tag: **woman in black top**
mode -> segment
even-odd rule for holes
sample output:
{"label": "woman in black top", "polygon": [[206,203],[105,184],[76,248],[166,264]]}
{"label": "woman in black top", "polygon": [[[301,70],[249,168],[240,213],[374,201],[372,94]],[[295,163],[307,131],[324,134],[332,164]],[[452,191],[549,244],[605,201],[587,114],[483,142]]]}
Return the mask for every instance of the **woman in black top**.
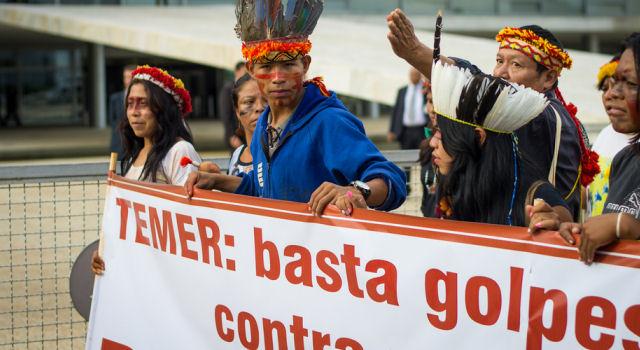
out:
{"label": "woman in black top", "polygon": [[636,134],[628,146],[617,154],[611,165],[609,194],[602,214],[591,218],[581,225],[576,223],[566,223],[561,226],[559,231],[565,240],[571,244],[576,244],[571,234],[581,234],[581,240],[579,246],[580,259],[587,264],[592,263],[597,249],[620,239],[627,239],[636,240],[640,239],[640,173],[640,101],[638,85],[640,78],[640,32],[635,32],[626,38],[619,64],[613,77],[614,81],[612,86],[606,93],[610,99],[619,100],[615,111],[608,111],[611,116],[613,129],[619,132]]}

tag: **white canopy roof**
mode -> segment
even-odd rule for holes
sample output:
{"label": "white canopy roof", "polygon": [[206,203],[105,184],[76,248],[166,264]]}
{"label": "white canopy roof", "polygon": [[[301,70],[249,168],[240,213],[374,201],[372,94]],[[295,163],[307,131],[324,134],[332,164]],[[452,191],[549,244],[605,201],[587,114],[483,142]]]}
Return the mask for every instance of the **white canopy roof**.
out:
{"label": "white canopy roof", "polygon": [[[229,5],[177,7],[95,6],[55,6],[1,5],[0,10],[0,24],[73,39],[202,64],[214,67],[231,69],[241,57],[239,40],[234,33],[235,17],[234,7]],[[385,17],[381,16],[379,23],[360,23],[348,20],[348,16],[335,17],[323,16],[319,21],[315,31],[311,37],[313,44],[311,55],[313,59],[309,76],[322,75],[328,88],[339,93],[377,102],[393,105],[398,88],[407,83],[408,64],[394,55],[386,38],[387,30]],[[595,83],[598,68],[609,60],[609,56],[575,51],[569,51],[574,60],[573,70],[563,72],[560,82],[560,87],[566,99],[576,104],[579,109],[579,116],[585,124],[598,124],[608,122]],[[445,17],[442,44],[442,54],[468,59],[487,72],[492,70],[498,45],[492,40],[447,34]],[[432,32],[419,31],[418,36],[426,43],[432,43]]]}

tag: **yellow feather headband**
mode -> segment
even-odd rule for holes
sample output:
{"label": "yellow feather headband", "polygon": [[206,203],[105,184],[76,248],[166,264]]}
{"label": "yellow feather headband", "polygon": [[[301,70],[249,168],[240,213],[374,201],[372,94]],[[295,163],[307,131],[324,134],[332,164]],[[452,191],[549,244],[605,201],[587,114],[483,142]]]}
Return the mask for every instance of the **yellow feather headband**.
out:
{"label": "yellow feather headband", "polygon": [[600,87],[605,79],[613,76],[618,65],[620,59],[616,59],[609,62],[601,66],[598,72],[597,77],[597,82],[596,86]]}

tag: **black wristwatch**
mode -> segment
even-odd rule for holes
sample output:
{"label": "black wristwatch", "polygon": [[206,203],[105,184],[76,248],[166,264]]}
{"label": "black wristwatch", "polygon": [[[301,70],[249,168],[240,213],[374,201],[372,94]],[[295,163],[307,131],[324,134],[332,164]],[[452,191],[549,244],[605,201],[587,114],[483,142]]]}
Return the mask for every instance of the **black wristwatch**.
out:
{"label": "black wristwatch", "polygon": [[354,187],[361,193],[365,200],[366,201],[370,195],[371,194],[371,190],[368,184],[364,182],[359,180],[355,180],[348,184]]}

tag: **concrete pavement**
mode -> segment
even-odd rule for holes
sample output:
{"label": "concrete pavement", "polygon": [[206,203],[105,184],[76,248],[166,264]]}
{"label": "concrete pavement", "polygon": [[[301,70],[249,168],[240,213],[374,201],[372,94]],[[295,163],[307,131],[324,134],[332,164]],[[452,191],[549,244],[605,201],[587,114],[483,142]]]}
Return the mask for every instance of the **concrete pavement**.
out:
{"label": "concrete pavement", "polygon": [[[83,127],[49,127],[45,128],[0,128],[0,163],[23,161],[30,161],[55,158],[70,158],[107,157],[109,152],[111,129],[99,129]],[[193,120],[189,122],[194,137],[196,150],[205,157],[228,156],[223,139],[224,131],[221,121]],[[394,149],[398,147],[394,144],[387,144],[386,138],[389,122],[387,116],[376,119],[363,119],[367,133],[372,140],[382,149]]]}
{"label": "concrete pavement", "polygon": [[[0,165],[4,165],[20,163],[47,162],[54,163],[59,162],[61,158],[69,159],[70,162],[101,161],[108,157],[111,131],[109,128],[103,129],[80,127],[49,127],[47,128],[0,128]],[[223,140],[224,128],[220,121],[192,120],[189,124],[194,136],[196,150],[205,158],[225,157],[229,155]],[[367,134],[378,147],[383,150],[399,149],[397,143],[388,143],[386,139],[389,123],[389,117],[384,116],[376,119],[368,118],[363,120]],[[590,139],[592,143],[604,124],[585,124]]]}

